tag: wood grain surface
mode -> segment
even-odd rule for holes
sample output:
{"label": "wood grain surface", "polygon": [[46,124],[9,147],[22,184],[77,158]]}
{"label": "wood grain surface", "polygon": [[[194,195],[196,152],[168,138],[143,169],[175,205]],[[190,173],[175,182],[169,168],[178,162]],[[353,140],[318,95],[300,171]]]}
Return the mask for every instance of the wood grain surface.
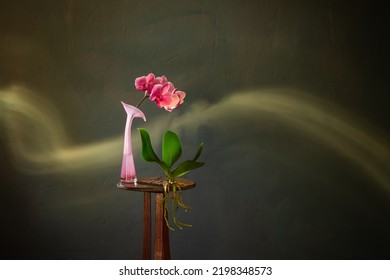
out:
{"label": "wood grain surface", "polygon": [[[139,178],[136,184],[132,183],[118,183],[117,187],[120,189],[134,191],[144,192],[163,193],[164,191],[163,187],[163,183],[168,179],[164,177],[152,177],[148,178]],[[189,179],[181,178],[177,178],[179,179],[176,179],[179,186],[180,186],[181,190],[186,190],[191,189],[195,187],[195,182]]]}

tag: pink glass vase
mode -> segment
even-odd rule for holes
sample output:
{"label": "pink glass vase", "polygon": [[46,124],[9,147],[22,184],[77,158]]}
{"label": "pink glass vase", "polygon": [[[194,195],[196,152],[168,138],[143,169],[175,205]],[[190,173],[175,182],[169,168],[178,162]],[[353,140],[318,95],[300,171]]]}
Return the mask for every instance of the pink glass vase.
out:
{"label": "pink glass vase", "polygon": [[124,137],[124,142],[123,157],[121,171],[121,183],[136,183],[137,181],[135,168],[132,150],[131,139],[131,132],[132,122],[135,117],[142,118],[145,122],[146,120],[145,116],[142,111],[135,107],[131,105],[121,102],[127,114],[127,116]]}

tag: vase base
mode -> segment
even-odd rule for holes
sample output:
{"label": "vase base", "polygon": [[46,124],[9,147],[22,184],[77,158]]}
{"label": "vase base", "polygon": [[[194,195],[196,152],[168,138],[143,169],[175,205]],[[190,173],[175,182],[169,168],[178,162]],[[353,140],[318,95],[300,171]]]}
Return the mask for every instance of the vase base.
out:
{"label": "vase base", "polygon": [[129,178],[127,179],[121,178],[120,183],[132,184],[136,184],[137,182],[137,178],[135,177],[133,178]]}

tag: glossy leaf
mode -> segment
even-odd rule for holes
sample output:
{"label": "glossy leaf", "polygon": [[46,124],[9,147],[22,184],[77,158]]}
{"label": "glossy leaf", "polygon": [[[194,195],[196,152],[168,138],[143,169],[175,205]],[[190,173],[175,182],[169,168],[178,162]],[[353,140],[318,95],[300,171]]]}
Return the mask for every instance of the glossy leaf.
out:
{"label": "glossy leaf", "polygon": [[143,128],[140,128],[139,131],[141,136],[142,146],[142,157],[145,161],[150,162],[155,162],[160,165],[160,166],[168,178],[172,178],[172,175],[168,166],[162,161],[157,156],[154,151],[150,140],[150,136],[147,130]]}
{"label": "glossy leaf", "polygon": [[140,128],[139,131],[141,136],[142,146],[142,157],[145,161],[150,162],[160,162],[160,160],[157,156],[154,151],[151,143],[149,134],[147,130],[143,128]]}
{"label": "glossy leaf", "polygon": [[176,178],[182,176],[192,170],[202,167],[205,163],[203,162],[198,162],[190,160],[188,160],[183,162],[174,169],[172,173],[172,176]]}
{"label": "glossy leaf", "polygon": [[164,163],[169,167],[167,168],[171,168],[174,163],[180,158],[182,152],[181,143],[179,138],[178,135],[171,131],[166,131],[163,138],[162,145],[162,159]]}

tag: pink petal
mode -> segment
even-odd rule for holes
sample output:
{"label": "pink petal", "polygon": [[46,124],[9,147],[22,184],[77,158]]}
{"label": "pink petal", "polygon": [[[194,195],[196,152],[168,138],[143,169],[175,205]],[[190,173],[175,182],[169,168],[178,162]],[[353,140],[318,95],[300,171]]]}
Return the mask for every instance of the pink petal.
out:
{"label": "pink petal", "polygon": [[171,102],[170,96],[166,95],[162,95],[158,97],[154,100],[156,104],[159,108],[161,108],[165,106]]}
{"label": "pink petal", "polygon": [[145,89],[146,81],[146,77],[144,76],[140,77],[139,77],[135,79],[135,84],[136,90],[140,91],[144,91]]}
{"label": "pink petal", "polygon": [[158,100],[158,105],[160,108],[164,106],[169,106],[172,102],[172,95],[170,94],[164,94],[155,99]]}
{"label": "pink petal", "polygon": [[163,84],[167,83],[168,81],[166,77],[167,76],[162,75],[164,76],[161,76],[160,83]]}
{"label": "pink petal", "polygon": [[167,83],[168,82],[167,78],[163,75],[164,76],[158,77],[156,78],[155,81],[156,84],[161,84],[163,85]]}
{"label": "pink petal", "polygon": [[154,81],[155,79],[155,75],[153,73],[149,73],[146,78],[147,82],[150,83]]}
{"label": "pink petal", "polygon": [[180,99],[178,95],[176,94],[172,94],[171,99],[171,101],[169,105],[170,107],[175,108],[176,106],[180,101]]}
{"label": "pink petal", "polygon": [[154,85],[151,91],[149,98],[152,102],[153,101],[158,97],[162,95],[162,90],[163,86],[161,84],[157,84],[155,85]]}
{"label": "pink petal", "polygon": [[176,90],[174,86],[171,82],[167,82],[167,83],[163,85],[162,92],[162,94],[173,94],[175,91]]}
{"label": "pink petal", "polygon": [[182,91],[176,91],[176,94],[179,96],[180,100],[180,101],[178,105],[182,104],[183,102],[184,104],[184,99],[186,95],[186,93]]}
{"label": "pink petal", "polygon": [[180,99],[178,95],[174,93],[175,94],[171,94],[169,102],[167,102],[164,104],[164,108],[168,111],[170,112],[175,108],[177,107],[180,101]]}

